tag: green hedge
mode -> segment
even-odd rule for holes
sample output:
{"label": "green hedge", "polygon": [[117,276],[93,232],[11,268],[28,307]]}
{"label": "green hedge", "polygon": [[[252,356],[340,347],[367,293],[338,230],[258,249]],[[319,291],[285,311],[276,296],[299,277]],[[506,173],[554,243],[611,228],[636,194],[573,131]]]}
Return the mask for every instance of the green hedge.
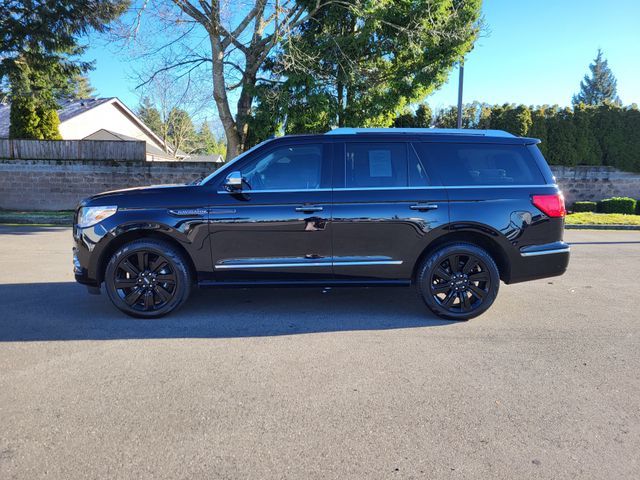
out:
{"label": "green hedge", "polygon": [[613,197],[615,198],[604,199],[598,202],[598,212],[603,213],[611,213],[634,214],[636,213],[636,200],[628,197]]}
{"label": "green hedge", "polygon": [[597,208],[597,204],[596,202],[586,201],[581,201],[579,202],[575,202],[573,205],[572,210],[574,213],[583,212],[596,212]]}
{"label": "green hedge", "polygon": [[[516,135],[539,138],[542,142],[539,146],[547,161],[552,165],[574,166],[579,165],[611,166],[624,171],[640,172],[640,110],[637,105],[621,106],[610,104],[591,106],[581,104],[570,108],[564,108],[557,105],[528,106],[511,104],[494,105],[475,102],[464,106],[463,113],[463,128],[497,129],[505,130]],[[433,126],[456,128],[456,106],[436,112],[433,118]]]}
{"label": "green hedge", "polygon": [[636,214],[639,215],[640,215],[640,200],[639,198],[636,202]]}

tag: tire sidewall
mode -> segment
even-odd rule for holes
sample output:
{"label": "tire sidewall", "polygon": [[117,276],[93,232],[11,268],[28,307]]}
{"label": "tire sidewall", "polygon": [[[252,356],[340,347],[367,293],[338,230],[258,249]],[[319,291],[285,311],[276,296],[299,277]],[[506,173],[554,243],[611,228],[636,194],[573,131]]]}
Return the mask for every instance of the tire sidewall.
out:
{"label": "tire sidewall", "polygon": [[[188,297],[190,286],[190,274],[186,263],[182,257],[171,245],[155,240],[137,240],[121,247],[113,254],[105,269],[105,289],[110,300],[118,309],[130,316],[137,318],[150,319],[162,317],[179,307]],[[176,291],[174,297],[164,306],[160,309],[149,312],[132,309],[119,295],[114,284],[114,276],[117,266],[122,259],[140,250],[142,250],[161,255],[171,264],[171,268],[175,271],[176,281]]]}
{"label": "tire sidewall", "polygon": [[[445,246],[437,250],[427,257],[418,271],[417,282],[418,292],[425,303],[432,312],[441,317],[452,320],[463,321],[479,316],[491,307],[498,293],[500,280],[498,268],[490,255],[483,249],[471,244],[457,243]],[[481,260],[486,266],[490,277],[491,285],[487,297],[479,308],[470,312],[462,313],[454,313],[449,311],[439,304],[433,297],[430,290],[430,286],[432,275],[441,262],[447,257],[453,254],[470,254],[475,256]]]}

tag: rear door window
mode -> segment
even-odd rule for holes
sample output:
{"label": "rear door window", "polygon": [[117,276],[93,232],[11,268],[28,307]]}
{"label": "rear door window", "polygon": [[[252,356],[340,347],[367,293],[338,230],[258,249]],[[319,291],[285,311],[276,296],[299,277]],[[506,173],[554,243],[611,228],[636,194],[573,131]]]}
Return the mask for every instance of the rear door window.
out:
{"label": "rear door window", "polygon": [[413,147],[408,142],[395,142],[381,143],[346,143],[345,172],[345,188],[392,188],[414,186],[425,186],[429,184],[428,176]]}
{"label": "rear door window", "polygon": [[544,178],[531,154],[524,145],[472,144],[437,143],[421,143],[415,145],[423,162],[428,163],[429,167],[434,170],[444,184],[448,186],[463,186],[486,185],[490,186],[509,185],[541,185],[546,183]]}

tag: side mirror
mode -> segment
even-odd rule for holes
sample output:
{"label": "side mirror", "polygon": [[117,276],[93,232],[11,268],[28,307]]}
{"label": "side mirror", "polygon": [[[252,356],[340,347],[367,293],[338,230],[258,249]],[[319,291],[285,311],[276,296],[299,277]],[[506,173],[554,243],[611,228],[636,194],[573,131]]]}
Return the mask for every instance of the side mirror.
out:
{"label": "side mirror", "polygon": [[226,178],[224,184],[225,188],[229,191],[238,191],[242,189],[243,179],[242,175],[240,171],[234,171],[229,173]]}

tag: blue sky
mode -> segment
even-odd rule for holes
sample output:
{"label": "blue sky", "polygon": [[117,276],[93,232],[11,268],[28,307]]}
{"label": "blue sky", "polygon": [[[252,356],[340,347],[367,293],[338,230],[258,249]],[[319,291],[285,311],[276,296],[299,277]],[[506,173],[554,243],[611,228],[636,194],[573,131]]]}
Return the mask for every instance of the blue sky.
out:
{"label": "blue sky", "polygon": [[[465,61],[464,102],[479,101],[490,103],[558,104],[568,105],[598,48],[602,48],[618,81],[618,94],[625,104],[640,103],[640,0],[529,0],[485,0],[483,10],[488,32],[480,39]],[[125,52],[121,53],[98,38],[93,38],[84,58],[96,61],[96,69],[90,73],[90,79],[100,96],[117,96],[132,108],[138,104],[138,94],[134,89],[136,82],[130,77],[133,67]],[[448,83],[432,94],[427,100],[434,109],[455,104],[457,99],[458,72],[453,70]]]}

